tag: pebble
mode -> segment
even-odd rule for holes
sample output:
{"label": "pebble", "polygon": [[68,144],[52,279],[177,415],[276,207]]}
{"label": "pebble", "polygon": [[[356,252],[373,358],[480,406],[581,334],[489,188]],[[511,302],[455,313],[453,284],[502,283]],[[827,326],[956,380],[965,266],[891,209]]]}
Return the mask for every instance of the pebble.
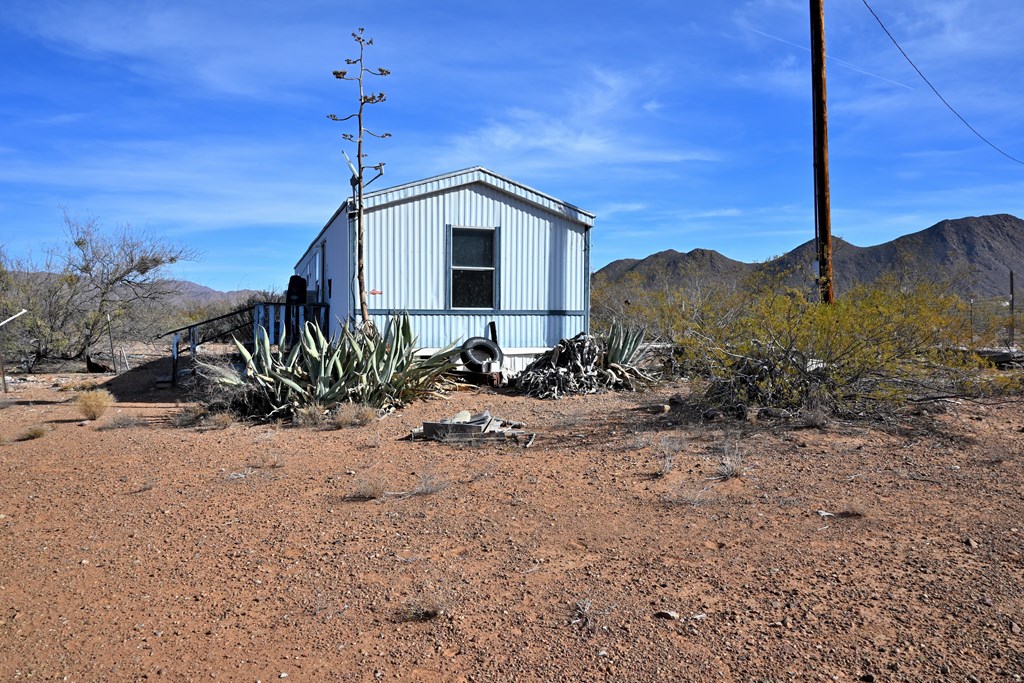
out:
{"label": "pebble", "polygon": [[679,613],[674,611],[665,610],[661,610],[654,613],[654,618],[662,619],[675,620],[679,620]]}
{"label": "pebble", "polygon": [[1015,635],[1020,635],[1022,631],[1021,626],[1015,622],[1011,622],[1010,629],[1011,633]]}
{"label": "pebble", "polygon": [[972,537],[968,537],[963,541],[969,548],[974,549],[978,548],[978,543]]}

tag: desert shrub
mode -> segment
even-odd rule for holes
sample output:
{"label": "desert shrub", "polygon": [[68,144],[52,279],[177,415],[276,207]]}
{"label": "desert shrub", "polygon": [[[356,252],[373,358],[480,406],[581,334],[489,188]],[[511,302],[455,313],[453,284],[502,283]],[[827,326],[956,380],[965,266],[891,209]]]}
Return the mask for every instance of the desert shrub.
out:
{"label": "desert shrub", "polygon": [[338,405],[328,416],[328,425],[333,428],[337,429],[349,427],[364,426],[374,421],[377,417],[377,411],[368,406],[352,403],[344,403]]}
{"label": "desert shrub", "polygon": [[25,441],[34,440],[43,437],[48,431],[47,427],[40,425],[35,425],[28,428],[18,437],[17,441]]}
{"label": "desert shrub", "polygon": [[741,405],[796,409],[809,406],[832,411],[848,408],[862,409],[865,402],[900,401],[966,376],[965,357],[952,358],[945,350],[963,341],[961,300],[933,283],[921,282],[903,287],[890,275],[872,284],[855,286],[833,305],[823,305],[799,290],[766,288],[756,292],[723,330],[725,334],[707,345],[712,380],[704,395],[709,402],[729,408]]}
{"label": "desert shrub", "polygon": [[786,276],[761,271],[739,288],[655,294],[630,301],[632,310],[644,324],[661,317],[655,326],[670,335],[676,359],[684,372],[704,378],[701,402],[734,414],[756,406],[817,412],[821,414],[859,412],[910,399],[919,399],[950,392],[980,393],[1007,392],[1021,380],[979,375],[978,358],[961,350],[971,339],[963,302],[946,283],[887,274],[873,283],[850,286],[833,305],[822,305],[813,290],[786,286]]}
{"label": "desert shrub", "polygon": [[236,346],[243,360],[240,368],[209,363],[199,363],[200,373],[209,394],[227,402],[237,414],[265,419],[281,416],[294,417],[299,409],[329,410],[337,405],[348,402],[371,407],[378,411],[392,410],[416,398],[439,390],[442,374],[450,369],[450,347],[424,358],[415,356],[415,341],[408,314],[391,318],[382,334],[374,329],[358,330],[346,323],[337,341],[328,340],[314,323],[307,322],[298,340],[287,350],[271,345],[265,330],[260,331],[252,352],[236,340]]}
{"label": "desert shrub", "polygon": [[114,397],[109,391],[101,389],[85,391],[79,393],[75,401],[80,413],[88,420],[92,421],[96,420],[103,415],[106,411],[115,401]]}

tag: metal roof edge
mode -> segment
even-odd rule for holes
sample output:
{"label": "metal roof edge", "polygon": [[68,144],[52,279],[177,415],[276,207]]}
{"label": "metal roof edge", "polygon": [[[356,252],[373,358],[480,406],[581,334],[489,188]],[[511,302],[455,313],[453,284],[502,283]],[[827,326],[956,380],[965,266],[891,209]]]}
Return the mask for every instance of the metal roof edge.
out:
{"label": "metal roof edge", "polygon": [[[480,166],[475,166],[364,194],[364,202],[367,208],[377,208],[396,202],[480,182],[506,193],[580,223],[587,227],[593,227],[595,214]],[[460,176],[465,176],[450,185],[443,182],[456,179]]]}
{"label": "metal roof edge", "polygon": [[345,208],[351,200],[345,199],[328,220],[322,229],[318,232],[302,255],[293,267],[293,270],[297,269],[298,267],[317,243],[337,217]]}

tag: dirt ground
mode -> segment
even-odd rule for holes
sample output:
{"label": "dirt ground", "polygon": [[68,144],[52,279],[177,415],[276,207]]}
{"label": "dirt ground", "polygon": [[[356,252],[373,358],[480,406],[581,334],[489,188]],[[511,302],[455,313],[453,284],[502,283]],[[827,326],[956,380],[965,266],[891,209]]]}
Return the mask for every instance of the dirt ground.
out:
{"label": "dirt ground", "polygon": [[[80,681],[380,681],[1019,681],[1024,675],[1024,454],[1024,407],[1018,403],[986,405],[950,401],[939,414],[908,416],[891,424],[722,421],[703,424],[651,408],[688,389],[683,381],[647,394],[605,395],[544,402],[480,390],[422,402],[367,426],[330,431],[233,423],[219,430],[175,427],[171,420],[181,409],[174,391],[153,388],[153,371],[141,370],[109,382],[120,401],[96,422],[84,422],[68,389],[88,378],[70,373],[16,378],[0,405],[0,680]],[[513,443],[462,445],[404,440],[412,428],[463,408],[523,422],[538,435],[530,447]],[[39,438],[23,440],[36,425],[44,428]]]}

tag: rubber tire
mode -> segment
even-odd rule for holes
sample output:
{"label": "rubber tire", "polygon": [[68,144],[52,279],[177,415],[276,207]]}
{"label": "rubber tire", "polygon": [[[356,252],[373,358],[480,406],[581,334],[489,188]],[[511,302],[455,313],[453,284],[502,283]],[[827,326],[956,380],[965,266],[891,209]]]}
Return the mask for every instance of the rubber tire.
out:
{"label": "rubber tire", "polygon": [[467,340],[461,347],[460,357],[467,369],[476,372],[484,372],[488,362],[496,362],[500,363],[503,359],[503,353],[496,343],[484,337],[474,337]]}

